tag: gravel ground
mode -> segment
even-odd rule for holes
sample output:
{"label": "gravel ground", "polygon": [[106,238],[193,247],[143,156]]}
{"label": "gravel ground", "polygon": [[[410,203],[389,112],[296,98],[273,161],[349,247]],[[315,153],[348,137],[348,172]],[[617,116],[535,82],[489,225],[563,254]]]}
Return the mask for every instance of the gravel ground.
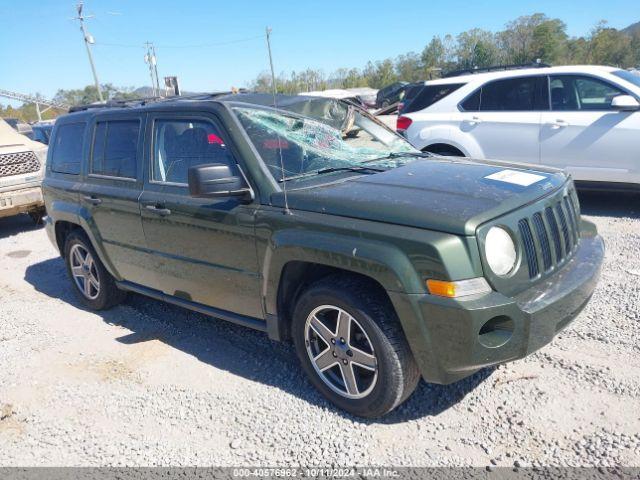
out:
{"label": "gravel ground", "polygon": [[550,345],[524,360],[484,371],[449,387],[422,384],[408,402],[380,421],[363,421],[341,413],[321,398],[305,379],[291,347],[268,340],[265,335],[132,294],[124,305],[103,313],[86,312],[75,299],[62,262],[41,228],[33,227],[26,216],[0,220],[0,466],[295,465],[494,466],[640,466],[640,209],[637,196],[600,195],[583,197],[583,212],[596,222],[608,245],[601,283],[585,312]]}

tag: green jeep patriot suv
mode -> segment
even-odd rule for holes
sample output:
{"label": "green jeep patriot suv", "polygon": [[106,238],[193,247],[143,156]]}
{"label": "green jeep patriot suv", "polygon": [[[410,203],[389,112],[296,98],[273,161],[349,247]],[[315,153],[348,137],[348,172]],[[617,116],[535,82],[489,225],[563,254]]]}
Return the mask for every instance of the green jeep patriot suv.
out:
{"label": "green jeep patriot suv", "polygon": [[88,308],[106,309],[122,301],[129,290],[268,333],[271,339],[292,341],[302,365],[315,387],[340,408],[359,416],[373,417],[385,414],[408,398],[420,379],[445,384],[460,380],[484,367],[518,359],[544,346],[582,310],[595,288],[605,250],[593,224],[582,220],[572,179],[559,170],[434,156],[420,152],[366,113],[345,102],[331,99],[250,94],[220,95],[213,94],[162,100],[114,103],[79,108],[57,120],[52,136],[44,184],[48,235],[65,260],[72,285]]}

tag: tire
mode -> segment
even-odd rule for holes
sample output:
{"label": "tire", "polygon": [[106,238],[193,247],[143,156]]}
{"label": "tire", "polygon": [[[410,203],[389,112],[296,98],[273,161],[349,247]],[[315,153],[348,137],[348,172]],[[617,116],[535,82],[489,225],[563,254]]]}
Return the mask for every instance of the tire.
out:
{"label": "tire", "polygon": [[[93,310],[102,310],[110,308],[122,302],[126,297],[126,292],[117,288],[114,279],[104,266],[95,251],[86,235],[80,230],[75,230],[69,234],[65,242],[64,253],[66,268],[75,292],[84,305]],[[83,277],[78,276],[82,272]]]}
{"label": "tire", "polygon": [[35,225],[39,226],[43,224],[43,218],[46,214],[46,211],[44,207],[40,207],[35,209],[28,212],[29,217],[31,218]]}
{"label": "tire", "polygon": [[[297,355],[312,384],[329,400],[340,408],[356,416],[371,418],[379,417],[391,411],[409,397],[416,387],[420,378],[420,374],[396,315],[389,301],[371,284],[358,278],[335,274],[312,284],[300,297],[294,309],[292,328],[292,333]],[[348,388],[344,371],[353,380]],[[340,325],[351,325],[349,330],[341,329]],[[349,336],[342,342],[347,330]]]}

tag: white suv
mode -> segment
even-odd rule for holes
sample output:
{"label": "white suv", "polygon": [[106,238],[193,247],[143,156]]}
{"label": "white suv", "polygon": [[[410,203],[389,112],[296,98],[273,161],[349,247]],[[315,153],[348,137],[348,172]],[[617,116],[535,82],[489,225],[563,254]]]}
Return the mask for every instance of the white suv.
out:
{"label": "white suv", "polygon": [[584,187],[605,187],[640,188],[640,75],[636,72],[601,66],[570,66],[564,67],[544,67],[473,73],[426,82],[421,90],[403,106],[396,126],[416,148],[440,154],[495,159],[534,164],[538,163],[568,170],[576,181]]}

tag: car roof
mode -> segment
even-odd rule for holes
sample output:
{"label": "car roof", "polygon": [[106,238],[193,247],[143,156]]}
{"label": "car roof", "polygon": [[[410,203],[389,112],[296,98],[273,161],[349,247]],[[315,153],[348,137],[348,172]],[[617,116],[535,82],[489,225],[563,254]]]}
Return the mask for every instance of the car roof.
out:
{"label": "car roof", "polygon": [[537,68],[522,68],[476,73],[471,73],[455,76],[442,78],[425,82],[426,85],[436,85],[458,83],[465,83],[476,82],[481,83],[489,80],[534,75],[547,75],[557,73],[608,73],[620,69],[613,67],[589,65],[575,65],[573,66],[541,67]]}
{"label": "car roof", "polygon": [[93,104],[73,107],[64,117],[76,117],[91,114],[99,114],[107,112],[135,112],[160,109],[177,108],[186,104],[192,105],[196,104],[209,105],[214,103],[235,105],[248,104],[273,108],[276,107],[284,109],[301,104],[334,102],[339,100],[334,98],[305,95],[291,95],[279,94],[275,95],[268,93],[249,93],[221,94],[214,93],[180,97],[172,97],[160,99],[138,99],[123,101],[107,102],[103,104]]}
{"label": "car roof", "polygon": [[60,116],[57,123],[64,123],[85,122],[95,116],[104,114],[133,115],[156,111],[179,110],[182,106],[199,107],[205,109],[223,105],[230,107],[243,107],[257,106],[268,110],[279,109],[285,110],[298,115],[315,117],[320,115],[328,121],[333,121],[332,106],[336,104],[353,105],[350,103],[336,98],[277,94],[274,101],[274,95],[266,93],[248,93],[244,92],[231,94],[202,94],[180,97],[172,97],[164,99],[144,99],[119,102],[110,102],[72,108],[68,114]]}

